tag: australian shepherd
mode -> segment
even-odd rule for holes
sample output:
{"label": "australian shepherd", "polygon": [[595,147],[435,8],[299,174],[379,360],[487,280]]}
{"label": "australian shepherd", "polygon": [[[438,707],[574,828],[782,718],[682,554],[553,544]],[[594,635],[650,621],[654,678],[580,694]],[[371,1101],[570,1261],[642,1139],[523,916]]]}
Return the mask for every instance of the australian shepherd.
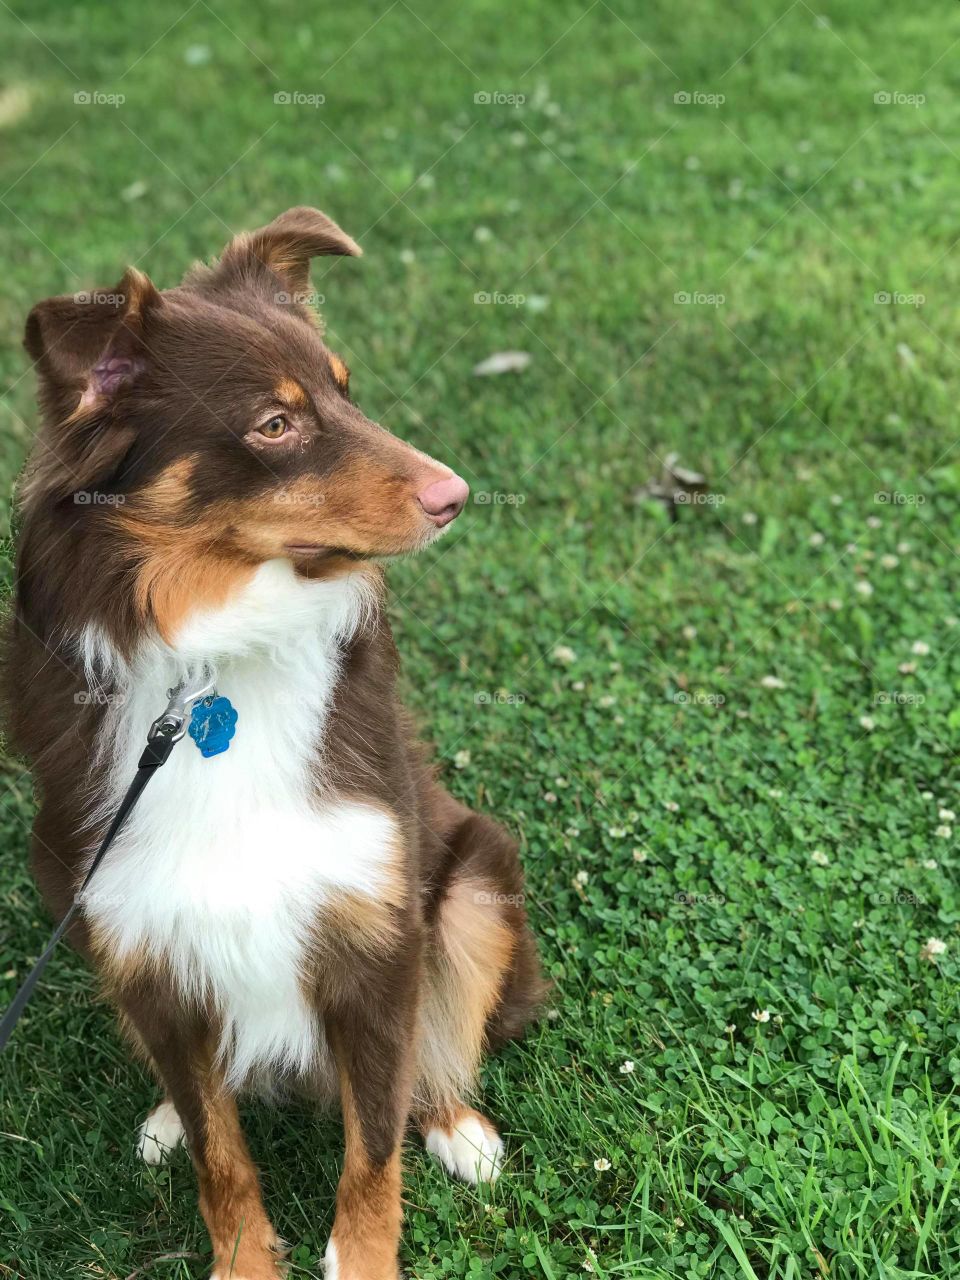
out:
{"label": "australian shepherd", "polygon": [[544,987],[525,913],[517,845],[501,826],[451,797],[435,778],[414,738],[396,691],[398,661],[385,609],[382,561],[431,545],[460,513],[469,491],[461,477],[368,419],[351,400],[347,363],[326,346],[307,299],[312,256],[360,254],[358,245],[321,211],[296,207],[258,231],[233,238],[214,265],[193,267],[178,287],[162,291],[132,268],[114,289],[43,300],[29,314],[25,341],[38,373],[42,423],[22,486],[15,598],[4,667],[11,742],[30,762],[40,795],[31,858],[45,901],[57,917],[71,905],[105,828],[132,778],[149,727],[180,680],[203,667],[238,714],[232,739],[212,756],[185,738],[154,776],[86,893],[69,939],[92,963],[129,1039],[156,1073],[164,1096],[139,1130],[138,1153],[153,1163],[185,1140],[199,1180],[199,1204],[212,1240],[215,1280],[277,1280],[283,1257],[238,1120],[237,1093],[276,1080],[341,1104],[346,1145],[325,1265],[330,1280],[396,1280],[401,1217],[401,1146],[409,1122],[449,1173],[472,1182],[498,1176],[505,1149],[495,1126],[469,1104],[481,1055],[522,1032]]}

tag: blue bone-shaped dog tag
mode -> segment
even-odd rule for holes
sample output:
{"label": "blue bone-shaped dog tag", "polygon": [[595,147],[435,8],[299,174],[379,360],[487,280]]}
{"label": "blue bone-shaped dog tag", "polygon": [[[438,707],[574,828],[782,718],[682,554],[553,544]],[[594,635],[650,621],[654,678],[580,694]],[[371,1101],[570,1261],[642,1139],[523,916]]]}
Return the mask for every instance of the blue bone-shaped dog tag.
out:
{"label": "blue bone-shaped dog tag", "polygon": [[189,726],[189,734],[204,757],[208,758],[226,751],[235,733],[238,714],[228,699],[223,696],[213,696],[204,699],[194,705]]}

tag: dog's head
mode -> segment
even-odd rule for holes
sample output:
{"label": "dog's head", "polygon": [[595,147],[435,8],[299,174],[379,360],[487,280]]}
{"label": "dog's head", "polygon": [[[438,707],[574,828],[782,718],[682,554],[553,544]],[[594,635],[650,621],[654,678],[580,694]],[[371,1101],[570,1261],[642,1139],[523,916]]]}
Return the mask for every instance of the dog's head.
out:
{"label": "dog's head", "polygon": [[434,540],[462,509],[469,489],[452,471],[366,418],[350,399],[348,366],[324,342],[309,304],[309,259],[319,255],[359,255],[360,248],[319,210],[295,207],[261,230],[233,238],[213,267],[194,267],[178,288],[160,292],[141,272],[130,268],[114,289],[49,299],[35,306],[28,318],[25,345],[37,365],[45,424],[27,491],[28,503],[41,489],[45,500],[73,503],[77,516],[106,522],[135,549],[147,578],[164,576],[174,561],[190,576],[219,575],[229,564],[249,566],[285,556],[307,577],[332,575],[358,560],[416,551]]}

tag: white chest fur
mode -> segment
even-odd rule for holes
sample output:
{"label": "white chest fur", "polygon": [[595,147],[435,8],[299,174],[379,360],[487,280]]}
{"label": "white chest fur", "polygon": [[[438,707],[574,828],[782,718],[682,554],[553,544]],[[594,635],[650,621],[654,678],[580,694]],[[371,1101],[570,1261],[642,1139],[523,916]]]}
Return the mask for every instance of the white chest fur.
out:
{"label": "white chest fur", "polygon": [[[167,963],[184,992],[212,1001],[222,1022],[221,1055],[234,1084],[258,1067],[274,1066],[300,1071],[310,1065],[319,1044],[314,1016],[301,991],[310,933],[320,907],[344,893],[376,895],[385,885],[395,830],[392,818],[371,804],[318,801],[314,768],[337,681],[342,642],[356,629],[364,607],[364,584],[359,575],[325,584],[298,580],[286,562],[264,564],[245,591],[221,611],[192,616],[172,646],[150,643],[122,679],[120,692],[104,724],[102,749],[110,752],[111,802],[114,806],[131,778],[148,728],[186,664],[207,660],[214,668],[219,692],[229,697],[239,714],[236,735],[226,753],[207,759],[185,738],[152,780],[92,885],[85,913],[120,958],[142,951]],[[98,647],[95,637],[87,637],[88,650]]]}

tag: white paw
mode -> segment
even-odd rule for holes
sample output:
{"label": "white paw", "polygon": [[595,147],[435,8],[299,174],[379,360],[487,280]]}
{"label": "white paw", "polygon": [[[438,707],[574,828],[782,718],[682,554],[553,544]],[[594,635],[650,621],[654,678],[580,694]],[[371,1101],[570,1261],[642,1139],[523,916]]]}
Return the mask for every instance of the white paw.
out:
{"label": "white paw", "polygon": [[338,1264],[336,1247],[332,1239],[328,1243],[325,1251],[323,1263],[325,1280],[338,1280]]}
{"label": "white paw", "polygon": [[466,1112],[458,1119],[451,1133],[437,1127],[428,1131],[425,1141],[426,1149],[439,1160],[450,1174],[472,1184],[495,1181],[501,1172],[504,1158],[504,1144],[496,1130],[476,1113]]}
{"label": "white paw", "polygon": [[164,1101],[155,1108],[139,1128],[136,1147],[137,1153],[147,1165],[160,1165],[184,1140],[184,1129],[173,1102]]}

